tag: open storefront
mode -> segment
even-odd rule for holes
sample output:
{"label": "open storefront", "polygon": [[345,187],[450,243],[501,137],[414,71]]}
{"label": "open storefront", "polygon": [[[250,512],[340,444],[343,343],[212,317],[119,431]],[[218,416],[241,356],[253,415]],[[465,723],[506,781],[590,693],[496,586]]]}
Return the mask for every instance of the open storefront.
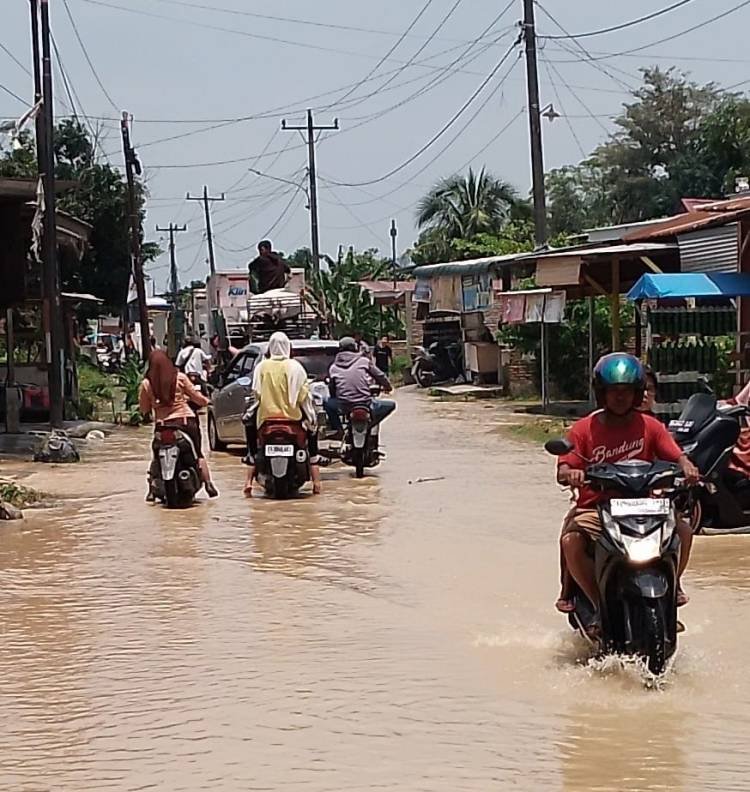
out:
{"label": "open storefront", "polygon": [[628,299],[634,302],[643,329],[638,338],[639,343],[637,351],[649,364],[659,378],[659,401],[654,410],[662,420],[667,421],[678,416],[690,395],[706,385],[720,392],[731,388],[736,381],[745,382],[748,373],[747,362],[740,353],[742,346],[738,329],[738,298],[750,298],[750,273],[680,273],[676,274],[646,274],[628,292]]}

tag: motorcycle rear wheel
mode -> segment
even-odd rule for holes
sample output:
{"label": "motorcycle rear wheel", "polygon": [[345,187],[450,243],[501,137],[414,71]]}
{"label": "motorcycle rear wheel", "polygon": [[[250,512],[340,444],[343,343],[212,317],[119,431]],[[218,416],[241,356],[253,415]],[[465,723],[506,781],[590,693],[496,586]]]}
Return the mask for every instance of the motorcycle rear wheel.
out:
{"label": "motorcycle rear wheel", "polygon": [[364,449],[359,449],[355,448],[352,452],[352,459],[355,470],[355,476],[360,479],[364,477],[365,462],[364,455]]}
{"label": "motorcycle rear wheel", "polygon": [[179,486],[176,478],[169,481],[164,481],[165,505],[170,509],[185,509],[192,505],[194,498],[193,494],[181,490]]}

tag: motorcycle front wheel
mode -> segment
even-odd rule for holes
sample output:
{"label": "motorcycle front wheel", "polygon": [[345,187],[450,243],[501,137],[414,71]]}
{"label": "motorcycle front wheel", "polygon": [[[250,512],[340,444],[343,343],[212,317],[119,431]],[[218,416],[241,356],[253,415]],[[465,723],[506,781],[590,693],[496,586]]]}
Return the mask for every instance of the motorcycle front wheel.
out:
{"label": "motorcycle front wheel", "polygon": [[418,385],[422,388],[427,388],[431,386],[433,381],[433,372],[426,369],[421,365],[417,365],[415,372],[415,378]]}
{"label": "motorcycle front wheel", "polygon": [[660,600],[644,600],[642,607],[642,616],[643,620],[645,660],[649,671],[656,676],[660,674],[665,670],[667,659],[666,645],[667,641],[666,630],[666,623],[663,604]]}

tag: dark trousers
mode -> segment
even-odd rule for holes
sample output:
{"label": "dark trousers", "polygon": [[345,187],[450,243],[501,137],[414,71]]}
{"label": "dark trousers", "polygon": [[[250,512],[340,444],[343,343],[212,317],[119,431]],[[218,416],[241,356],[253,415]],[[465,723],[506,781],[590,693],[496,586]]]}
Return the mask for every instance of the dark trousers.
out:
{"label": "dark trousers", "polygon": [[[346,404],[334,396],[323,401],[330,428],[337,432],[342,429],[341,414],[350,411],[354,405]],[[368,405],[373,417],[373,425],[377,425],[390,415],[396,408],[396,403],[391,400],[379,399],[373,399]]]}

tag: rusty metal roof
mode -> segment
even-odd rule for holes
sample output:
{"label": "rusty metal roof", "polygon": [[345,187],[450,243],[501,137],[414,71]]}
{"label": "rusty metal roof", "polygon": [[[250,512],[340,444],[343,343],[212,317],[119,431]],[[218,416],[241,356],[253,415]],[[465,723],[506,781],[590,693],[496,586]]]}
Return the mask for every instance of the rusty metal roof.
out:
{"label": "rusty metal roof", "polygon": [[750,196],[744,196],[725,200],[696,204],[693,210],[661,220],[656,221],[652,224],[636,230],[624,236],[624,241],[628,242],[647,241],[674,237],[678,235],[707,228],[726,225],[735,222],[739,219],[750,214]]}

